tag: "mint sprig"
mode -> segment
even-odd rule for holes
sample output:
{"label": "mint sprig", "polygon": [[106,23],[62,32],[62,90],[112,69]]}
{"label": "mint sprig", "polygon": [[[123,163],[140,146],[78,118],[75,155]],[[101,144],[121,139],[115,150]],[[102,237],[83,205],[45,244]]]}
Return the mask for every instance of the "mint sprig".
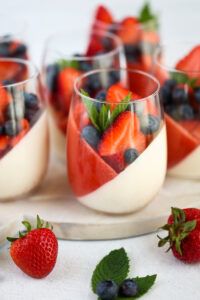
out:
{"label": "mint sprig", "polygon": [[147,29],[152,30],[156,30],[158,27],[159,26],[158,17],[157,15],[153,13],[151,8],[150,3],[147,2],[142,8],[139,14],[139,21],[144,24],[148,24],[148,25]]}
{"label": "mint sprig", "polygon": [[83,104],[84,102],[89,117],[92,123],[97,130],[101,133],[103,133],[114,121],[119,115],[120,113],[124,112],[127,108],[131,99],[131,93],[130,93],[118,104],[117,104],[115,108],[111,111],[110,106],[110,104],[103,103],[100,108],[100,110],[98,110],[95,104],[92,100],[88,99],[89,95],[87,92],[82,89],[81,90],[82,98]]}
{"label": "mint sprig", "polygon": [[[120,248],[112,251],[101,260],[96,267],[93,273],[91,281],[92,291],[96,294],[97,285],[101,282],[105,280],[112,280],[120,286],[124,280],[128,277],[130,265],[128,256],[124,248]],[[136,282],[138,287],[138,291],[136,295],[131,297],[127,297],[119,296],[115,299],[120,300],[125,300],[129,299],[131,300],[136,299],[142,296],[148,292],[150,288],[154,285],[157,275],[155,274],[153,275],[148,275],[144,277],[136,277],[132,279]]]}
{"label": "mint sprig", "polygon": [[94,270],[91,283],[92,283],[92,289],[95,294],[96,292],[97,284],[102,281],[107,280],[112,280],[116,282],[118,284],[122,283],[126,278],[128,276],[129,270],[129,259],[126,252],[124,248],[119,248],[121,249],[114,250],[112,251],[101,260]]}
{"label": "mint sprig", "polygon": [[190,78],[187,74],[178,72],[177,73],[175,72],[171,72],[170,75],[171,79],[175,80],[178,84],[187,84],[189,87],[194,88],[196,85],[198,78]]}
{"label": "mint sprig", "polygon": [[59,59],[57,63],[60,69],[61,70],[66,68],[70,68],[70,67],[75,69],[79,69],[79,62],[77,60],[73,60]]}

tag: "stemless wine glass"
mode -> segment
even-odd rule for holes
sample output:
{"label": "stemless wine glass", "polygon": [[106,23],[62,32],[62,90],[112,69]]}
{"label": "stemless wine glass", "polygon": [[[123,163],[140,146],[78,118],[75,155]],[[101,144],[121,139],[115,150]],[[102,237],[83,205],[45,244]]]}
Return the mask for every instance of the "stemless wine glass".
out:
{"label": "stemless wine glass", "polygon": [[116,35],[120,38],[123,44],[128,68],[133,69],[137,69],[149,72],[153,71],[152,70],[153,62],[153,58],[156,48],[160,44],[159,28],[158,19],[146,21],[145,23],[140,22],[139,18],[133,17],[126,17],[121,21],[115,22],[108,24],[96,19],[92,25],[92,28],[103,30],[106,32],[111,32]]}
{"label": "stemless wine glass", "polygon": [[46,112],[44,111],[38,87],[39,77],[39,73],[32,63],[22,59],[0,58],[0,201],[14,199],[27,193],[39,185],[45,174],[47,168],[48,158],[48,126]]}
{"label": "stemless wine glass", "polygon": [[[67,123],[70,104],[73,91],[73,84],[75,79],[83,73],[90,70],[98,68],[106,68],[123,66],[125,62],[122,45],[119,39],[112,34],[99,31],[93,31],[90,35],[85,28],[80,28],[79,32],[73,32],[73,41],[71,31],[57,34],[50,38],[44,54],[43,65],[43,84],[48,106],[50,130],[52,140],[52,144],[58,157],[62,160],[65,160],[66,127]],[[93,80],[90,86],[91,89],[95,89],[99,82],[92,78]],[[114,82],[118,80],[114,72],[111,80]]]}
{"label": "stemless wine glass", "polygon": [[200,46],[193,42],[187,43],[181,42],[177,42],[160,46],[157,50],[155,57],[155,74],[161,84],[161,97],[164,107],[166,119],[168,146],[168,173],[171,175],[184,178],[196,179],[200,179],[200,170],[199,166],[200,162],[200,70],[199,66],[200,60],[198,52]]}
{"label": "stemless wine glass", "polygon": [[27,59],[28,57],[28,53],[27,46],[24,41],[24,34],[26,23],[17,18],[13,18],[8,15],[4,14],[0,14],[0,57],[16,58]]}
{"label": "stemless wine glass", "polygon": [[[153,77],[144,72],[124,69],[102,69],[88,72],[77,79],[74,87],[75,91],[69,115],[67,141],[67,154],[69,182],[76,197],[82,204],[94,209],[108,213],[129,213],[140,209],[153,199],[161,187],[165,178],[166,166],[166,132],[162,109],[159,99],[159,82]],[[95,78],[99,85],[93,93],[88,92],[88,85]],[[120,80],[114,84],[109,81],[114,71]],[[104,96],[100,99],[96,96],[104,91]],[[130,86],[130,78],[134,80]]]}

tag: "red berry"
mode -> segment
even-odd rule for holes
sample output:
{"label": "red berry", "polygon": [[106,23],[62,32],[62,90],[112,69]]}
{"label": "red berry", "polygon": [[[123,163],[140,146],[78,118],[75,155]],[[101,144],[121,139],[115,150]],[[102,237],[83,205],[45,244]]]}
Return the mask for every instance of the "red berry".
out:
{"label": "red berry", "polygon": [[124,111],[126,112],[121,113],[113,123],[104,133],[98,149],[101,156],[107,156],[122,152],[129,148],[135,148],[140,153],[145,149],[146,145],[146,140],[145,136],[141,133],[140,128],[140,122],[136,114],[129,111]]}
{"label": "red berry", "polygon": [[172,213],[168,219],[168,223],[161,228],[168,232],[167,237],[163,238],[159,237],[160,241],[159,240],[158,246],[160,247],[164,246],[168,241],[174,256],[178,259],[187,263],[193,263],[200,262],[200,210],[195,208],[188,208],[184,209],[172,208]]}
{"label": "red berry", "polygon": [[15,263],[23,272],[32,277],[37,278],[42,278],[48,275],[53,269],[55,265],[57,257],[58,249],[58,243],[55,235],[51,229],[47,228],[42,228],[42,224],[39,218],[41,226],[37,226],[41,228],[39,228],[32,230],[30,224],[27,222],[22,222],[28,229],[25,234],[20,233],[20,237],[16,239],[8,238],[8,240],[12,242],[10,250],[10,254],[12,258]]}
{"label": "red berry", "polygon": [[137,42],[140,36],[141,29],[140,24],[137,18],[133,17],[126,17],[121,23],[118,31],[118,35],[124,44],[131,44]]}
{"label": "red berry", "polygon": [[[200,73],[200,63],[199,59],[200,55],[200,45],[194,47],[188,54],[177,63],[176,68],[178,70],[190,73],[191,74],[190,72]],[[195,78],[196,77],[200,76],[197,73],[196,75],[194,74]]]}
{"label": "red berry", "polygon": [[111,24],[115,21],[114,20],[111,14],[107,8],[105,6],[101,5],[97,8],[95,15],[95,20],[101,21],[102,22],[106,24]]}

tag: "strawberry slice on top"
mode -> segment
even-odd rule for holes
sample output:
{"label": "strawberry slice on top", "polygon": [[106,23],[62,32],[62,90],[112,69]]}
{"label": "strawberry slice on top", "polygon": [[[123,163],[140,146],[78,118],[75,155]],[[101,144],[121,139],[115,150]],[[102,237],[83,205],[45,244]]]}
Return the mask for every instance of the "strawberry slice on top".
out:
{"label": "strawberry slice on top", "polygon": [[129,148],[135,148],[140,154],[146,147],[146,140],[145,136],[141,133],[140,128],[140,123],[139,119],[136,114],[129,111],[124,111],[126,112],[121,113],[113,123],[104,133],[98,148],[99,154],[102,156],[107,156],[122,152]]}
{"label": "strawberry slice on top", "polygon": [[74,68],[70,67],[69,68],[65,68],[59,72],[58,79],[58,86],[59,90],[60,102],[61,107],[63,110],[68,112],[69,110],[71,99],[73,92],[73,86],[75,79],[81,75],[81,72]]}
{"label": "strawberry slice on top", "polygon": [[136,100],[140,98],[139,97],[136,93],[134,93],[123,87],[121,83],[117,83],[111,86],[110,87],[107,92],[106,98],[106,102],[111,104],[110,105],[111,110],[113,110],[124,98],[130,94],[132,100]]}
{"label": "strawberry slice on top", "polygon": [[106,24],[108,24],[108,25],[113,23],[114,21],[114,19],[112,15],[108,9],[104,6],[103,5],[99,5],[97,8],[95,15],[95,20],[100,21]]}
{"label": "strawberry slice on top", "polygon": [[133,17],[126,17],[120,24],[120,26],[118,31],[118,35],[124,44],[131,44],[137,42],[141,31],[139,25],[140,23],[137,18]]}
{"label": "strawberry slice on top", "polygon": [[194,47],[189,53],[176,64],[176,69],[182,71],[189,73],[190,76],[192,72],[193,73],[199,73],[199,74],[193,74],[194,77],[199,77],[200,75],[200,46],[199,44],[198,46]]}

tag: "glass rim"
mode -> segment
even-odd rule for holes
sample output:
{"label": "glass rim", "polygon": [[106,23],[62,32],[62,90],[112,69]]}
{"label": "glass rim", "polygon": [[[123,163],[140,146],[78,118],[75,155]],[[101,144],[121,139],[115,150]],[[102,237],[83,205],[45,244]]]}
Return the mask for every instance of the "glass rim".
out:
{"label": "glass rim", "polygon": [[[112,23],[113,24],[108,24],[105,22],[99,20],[95,20],[94,19],[93,24],[98,26],[98,25],[105,30],[106,28],[110,27],[112,29],[113,27],[113,29],[117,28],[118,29],[123,28],[122,23],[121,25],[121,21]],[[138,29],[142,29],[144,30],[148,28],[148,27],[152,22],[152,20],[150,20],[144,23],[141,23],[139,20],[137,26]],[[139,19],[138,18],[133,16],[133,18]],[[158,27],[160,23],[159,22],[158,20]]]}
{"label": "glass rim", "polygon": [[[130,72],[133,73],[139,74],[149,78],[150,79],[155,83],[156,83],[157,87],[155,91],[149,95],[144,97],[139,98],[141,99],[132,100],[126,103],[134,104],[147,101],[147,98],[149,101],[149,98],[155,97],[159,94],[160,88],[160,82],[155,77],[148,73],[140,70],[129,69],[125,68],[107,68],[109,69],[103,68],[105,69],[98,69],[87,72],[83,74],[76,79],[74,83],[74,89],[75,93],[79,95],[80,97],[84,97],[83,96],[89,100],[90,100],[97,103],[105,103],[105,101],[100,100],[93,98],[92,97],[83,95],[78,87],[78,84],[85,78],[86,78],[91,75],[98,74],[104,72],[120,71],[124,71],[128,73]],[[109,102],[109,104],[121,104],[118,102]]]}
{"label": "glass rim", "polygon": [[[167,65],[164,63],[160,63],[158,59],[159,55],[162,54],[162,50],[168,48],[166,47],[172,46],[176,47],[177,43],[179,45],[193,45],[191,44],[195,42],[189,41],[186,42],[184,41],[172,42],[174,41],[171,42],[162,44],[160,44],[157,46],[153,55],[153,60],[155,64],[166,71],[171,72],[169,73],[174,73],[189,74],[187,73],[194,74],[199,74],[200,76],[200,71],[195,71],[189,70],[185,71],[176,69],[175,67],[171,67]],[[190,51],[192,51],[193,48],[199,45],[200,47],[200,41],[198,45],[197,43],[196,46],[192,46]],[[186,54],[187,56],[187,53]],[[183,57],[184,59],[184,56]]]}
{"label": "glass rim", "polygon": [[[88,32],[89,34],[90,35],[95,34],[103,37],[107,37],[111,39],[116,42],[116,44],[115,48],[102,54],[90,56],[82,55],[78,56],[62,53],[54,48],[53,46],[52,48],[49,46],[52,41],[56,40],[56,38],[63,36],[68,34],[69,32],[65,30],[56,32],[49,37],[46,42],[46,49],[45,53],[49,51],[48,50],[54,51],[56,53],[62,58],[69,60],[84,61],[92,60],[90,61],[92,61],[105,59],[103,58],[113,56],[116,54],[124,51],[122,42],[120,38],[116,35],[112,33],[105,33],[105,31],[96,29],[98,30],[93,30]],[[78,34],[79,33],[81,32],[77,30]],[[44,53],[44,56],[45,58],[45,54]]]}
{"label": "glass rim", "polygon": [[0,84],[0,88],[9,88],[15,86],[17,86],[25,84],[34,79],[38,77],[39,75],[39,71],[35,64],[30,61],[24,59],[14,58],[2,58],[4,57],[0,58],[0,63],[3,62],[10,62],[23,64],[25,66],[29,67],[33,70],[32,75],[31,75],[26,79],[15,83],[4,84]]}
{"label": "glass rim", "polygon": [[0,18],[5,18],[3,19],[9,20],[9,23],[13,21],[17,23],[18,25],[20,22],[20,30],[16,30],[16,32],[13,27],[13,30],[10,32],[5,32],[5,34],[0,34],[0,42],[9,41],[13,38],[20,36],[25,32],[28,24],[28,22],[24,19],[19,18],[15,16],[10,17],[9,13],[3,12],[1,13],[0,14]]}

